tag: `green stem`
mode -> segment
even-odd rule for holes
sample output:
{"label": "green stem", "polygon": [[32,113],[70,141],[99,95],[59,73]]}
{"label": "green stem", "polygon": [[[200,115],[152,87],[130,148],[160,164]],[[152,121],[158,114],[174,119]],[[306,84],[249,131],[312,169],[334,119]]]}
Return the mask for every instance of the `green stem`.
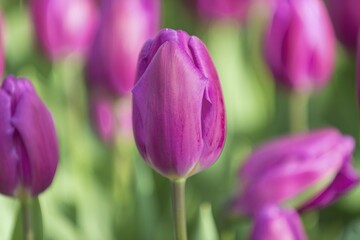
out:
{"label": "green stem", "polygon": [[308,104],[310,96],[308,93],[300,93],[292,92],[290,96],[289,109],[290,131],[293,133],[300,132],[304,132],[308,130]]}
{"label": "green stem", "polygon": [[20,199],[21,207],[22,222],[23,236],[23,240],[34,240],[34,235],[32,227],[31,218],[31,211],[30,207],[31,203],[31,198],[29,195],[25,195]]}
{"label": "green stem", "polygon": [[172,193],[173,215],[175,227],[175,232],[176,240],[187,240],[186,221],[185,195],[185,187],[186,179],[180,179],[178,180],[171,180],[172,192]]}

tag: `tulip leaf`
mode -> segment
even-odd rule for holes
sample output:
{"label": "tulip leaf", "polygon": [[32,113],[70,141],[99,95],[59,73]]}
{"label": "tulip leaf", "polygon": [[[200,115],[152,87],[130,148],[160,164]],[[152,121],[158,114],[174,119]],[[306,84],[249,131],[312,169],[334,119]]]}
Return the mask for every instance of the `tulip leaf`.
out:
{"label": "tulip leaf", "polygon": [[[40,204],[38,198],[34,198],[30,200],[30,205],[31,223],[33,235],[33,239],[40,240],[44,239],[43,238],[43,229],[42,216]],[[22,216],[21,207],[19,207],[19,208],[12,236],[11,240],[21,240],[25,238],[23,238],[22,221]]]}
{"label": "tulip leaf", "polygon": [[193,239],[204,240],[217,240],[220,238],[219,237],[215,223],[212,213],[211,206],[209,203],[202,203],[200,207],[200,211],[198,224],[198,228],[196,234],[196,238]]}

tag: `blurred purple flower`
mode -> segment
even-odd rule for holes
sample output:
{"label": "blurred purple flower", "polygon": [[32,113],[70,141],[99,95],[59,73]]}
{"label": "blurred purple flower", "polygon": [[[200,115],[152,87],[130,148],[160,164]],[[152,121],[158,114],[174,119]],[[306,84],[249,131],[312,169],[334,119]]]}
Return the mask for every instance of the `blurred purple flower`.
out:
{"label": "blurred purple flower", "polygon": [[285,210],[280,208],[276,206],[267,206],[257,212],[254,221],[254,225],[250,239],[253,240],[306,240],[307,237],[303,228],[302,222],[297,212],[293,210]]}
{"label": "blurred purple flower", "polygon": [[10,196],[16,196],[17,192],[22,189],[27,191],[34,196],[42,192],[51,184],[57,167],[59,154],[58,149],[57,137],[53,121],[50,113],[36,93],[33,87],[29,81],[25,79],[8,76],[4,81],[0,90],[0,189],[0,193]]}
{"label": "blurred purple flower", "polygon": [[93,0],[30,0],[30,7],[37,38],[41,46],[51,59],[55,60],[71,54],[85,55],[92,40],[97,25],[98,17],[98,12],[96,4]]}
{"label": "blurred purple flower", "polygon": [[167,177],[176,179],[190,176],[212,165],[220,155],[225,141],[225,112],[223,98],[217,72],[205,45],[196,36],[189,36],[186,32],[164,29],[153,39],[148,41],[144,46],[139,56],[137,81],[133,91],[133,115],[134,135],[139,150],[145,161],[161,174]]}
{"label": "blurred purple flower", "polygon": [[274,9],[272,20],[269,23],[265,37],[264,43],[265,59],[277,82],[281,85],[293,91],[312,91],[322,87],[329,81],[333,68],[335,57],[335,38],[329,17],[322,1],[318,0],[286,0],[282,1],[278,1]]}
{"label": "blurred purple flower", "polygon": [[106,144],[110,144],[114,143],[116,137],[120,137],[123,139],[132,139],[133,135],[132,128],[132,112],[131,97],[115,99],[108,96],[102,95],[92,96],[90,99],[90,111],[92,123],[95,130],[101,140]]}
{"label": "blurred purple flower", "polygon": [[359,181],[359,175],[350,164],[352,152],[354,148],[354,141],[351,137],[341,135],[336,129],[324,129],[305,134],[284,137],[270,142],[260,147],[251,154],[239,171],[239,178],[240,188],[238,193],[233,202],[233,211],[240,213],[253,215],[257,209],[270,204],[280,204],[293,199],[308,190],[316,184],[325,183],[330,180],[329,184],[316,192],[314,196],[300,208],[303,210],[314,207],[323,207],[333,202],[340,196],[356,185]]}
{"label": "blurred purple flower", "polygon": [[90,82],[91,88],[103,88],[110,92],[120,95],[129,94],[132,88],[135,80],[137,59],[142,46],[147,40],[155,35],[159,28],[160,14],[160,4],[159,0],[104,0],[99,28],[96,34],[95,40],[91,48],[86,69],[87,77]]}
{"label": "blurred purple flower", "polygon": [[201,16],[207,19],[230,19],[239,21],[243,21],[245,19],[247,11],[252,1],[253,0],[197,0],[196,5],[198,11]]}
{"label": "blurred purple flower", "polygon": [[360,16],[359,12],[360,2],[357,0],[328,0],[328,7],[330,15],[337,37],[341,42],[346,47],[350,50],[355,51],[357,46],[357,42],[358,30],[360,26]]}

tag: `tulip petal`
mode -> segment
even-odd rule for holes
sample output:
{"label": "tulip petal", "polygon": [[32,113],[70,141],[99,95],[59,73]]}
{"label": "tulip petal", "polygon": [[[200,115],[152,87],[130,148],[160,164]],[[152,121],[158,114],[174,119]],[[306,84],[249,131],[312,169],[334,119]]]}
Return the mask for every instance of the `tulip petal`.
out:
{"label": "tulip petal", "polygon": [[167,176],[182,177],[187,175],[191,171],[198,161],[200,157],[203,145],[201,129],[201,116],[202,100],[207,82],[199,71],[194,66],[189,55],[174,42],[165,42],[159,49],[133,90],[133,112],[135,139],[140,149],[145,160],[149,162],[160,173]]}
{"label": "tulip petal", "polygon": [[330,185],[322,192],[312,199],[303,205],[300,209],[300,211],[305,211],[309,209],[317,208],[321,208],[329,205],[341,196],[348,192],[358,184],[360,180],[360,175],[353,167],[349,161],[347,161],[337,175]]}
{"label": "tulip petal", "polygon": [[206,168],[213,164],[218,158],[223,148],[225,141],[225,133],[226,129],[224,100],[223,99],[220,83],[215,67],[205,46],[198,38],[193,36],[188,43],[191,50],[193,58],[195,64],[209,81],[206,87],[206,91],[203,98],[202,115],[202,133],[204,144],[204,149],[202,154],[200,163],[202,168]]}
{"label": "tulip petal", "polygon": [[52,182],[58,162],[58,150],[56,133],[50,113],[40,99],[34,94],[28,93],[20,96],[15,113],[12,120],[12,123],[16,130],[18,132],[24,146],[28,159],[22,160],[21,164],[24,171],[30,171],[27,173],[23,173],[29,182],[32,194],[37,195],[46,189]]}
{"label": "tulip petal", "polygon": [[268,206],[258,212],[255,218],[255,221],[250,240],[283,240],[306,240],[307,238],[300,218],[296,211],[292,210],[287,210],[281,209],[276,206]]}
{"label": "tulip petal", "polygon": [[331,177],[335,177],[349,157],[354,147],[354,142],[352,138],[341,136],[335,129],[326,129],[308,134],[282,138],[273,142],[269,143],[252,154],[246,161],[239,174],[240,183],[242,184],[241,189],[233,204],[234,210],[241,213],[252,214],[259,208],[269,204],[280,204],[297,196],[315,184]]}
{"label": "tulip petal", "polygon": [[11,100],[6,91],[0,90],[0,110],[1,114],[0,121],[0,192],[7,195],[11,196],[15,194],[14,190],[15,190],[18,182],[17,171],[17,163],[16,152],[13,135],[15,130],[11,123]]}

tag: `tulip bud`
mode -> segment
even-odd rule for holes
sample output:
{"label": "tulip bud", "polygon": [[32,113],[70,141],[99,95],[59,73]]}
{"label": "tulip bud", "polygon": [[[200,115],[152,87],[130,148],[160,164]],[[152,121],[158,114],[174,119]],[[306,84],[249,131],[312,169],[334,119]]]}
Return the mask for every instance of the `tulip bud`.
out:
{"label": "tulip bud", "polygon": [[204,44],[196,36],[189,36],[186,32],[164,29],[153,39],[148,41],[144,46],[140,54],[137,72],[137,81],[133,90],[133,123],[135,139],[139,150],[145,161],[161,174],[169,178],[176,179],[190,176],[212,165],[220,155],[225,141],[225,113],[222,93],[216,69]]}
{"label": "tulip bud", "polygon": [[103,6],[99,28],[98,30],[88,58],[86,70],[88,79],[93,88],[103,88],[110,92],[121,95],[130,93],[135,80],[137,59],[142,46],[146,40],[155,35],[159,27],[160,9],[160,0],[105,0]]}
{"label": "tulip bud", "polygon": [[360,17],[359,12],[360,2],[357,0],[328,0],[328,6],[329,12],[337,37],[344,46],[350,50],[355,51],[357,43],[358,30],[360,26]]}
{"label": "tulip bud", "polygon": [[115,99],[107,96],[94,94],[90,98],[90,110],[93,126],[98,135],[102,141],[106,144],[111,144],[114,142],[115,138],[120,137],[127,140],[132,138],[133,135],[132,130],[132,123],[131,118],[132,114],[131,99],[125,98]]}
{"label": "tulip bud", "polygon": [[235,0],[237,1],[231,0],[197,0],[197,9],[200,15],[205,18],[210,19],[228,19],[240,21],[243,21],[246,16],[247,11],[252,1],[250,0]]}
{"label": "tulip bud", "polygon": [[29,81],[25,79],[8,76],[4,81],[0,90],[0,167],[0,193],[10,196],[17,196],[19,192],[24,190],[35,196],[44,191],[52,182],[57,166],[59,154],[56,133],[53,121],[50,113],[36,93],[33,87]]}
{"label": "tulip bud", "polygon": [[37,37],[42,48],[49,56],[53,60],[75,53],[75,54],[84,55],[88,49],[90,43],[91,43],[97,23],[97,7],[94,0],[31,0],[30,5],[33,21]]}
{"label": "tulip bud", "polygon": [[255,217],[253,231],[252,229],[251,240],[306,240],[307,238],[300,218],[296,211],[292,210],[285,210],[280,208],[276,206],[268,206],[258,212]]}
{"label": "tulip bud", "polygon": [[312,91],[323,87],[328,81],[331,75],[333,69],[335,53],[335,39],[331,23],[322,0],[286,0],[284,1],[278,1],[274,9],[273,16],[267,28],[264,45],[265,59],[278,84],[293,91]]}
{"label": "tulip bud", "polygon": [[239,174],[240,191],[234,201],[234,210],[239,213],[253,214],[260,208],[270,204],[282,204],[293,199],[309,190],[316,185],[322,184],[320,189],[316,189],[315,193],[309,197],[308,203],[304,203],[302,209],[313,207],[324,207],[332,202],[341,195],[348,191],[359,182],[359,176],[350,164],[351,157],[354,146],[354,141],[351,137],[341,135],[336,129],[324,129],[305,134],[285,137],[270,142],[260,147],[251,154],[240,169]]}

